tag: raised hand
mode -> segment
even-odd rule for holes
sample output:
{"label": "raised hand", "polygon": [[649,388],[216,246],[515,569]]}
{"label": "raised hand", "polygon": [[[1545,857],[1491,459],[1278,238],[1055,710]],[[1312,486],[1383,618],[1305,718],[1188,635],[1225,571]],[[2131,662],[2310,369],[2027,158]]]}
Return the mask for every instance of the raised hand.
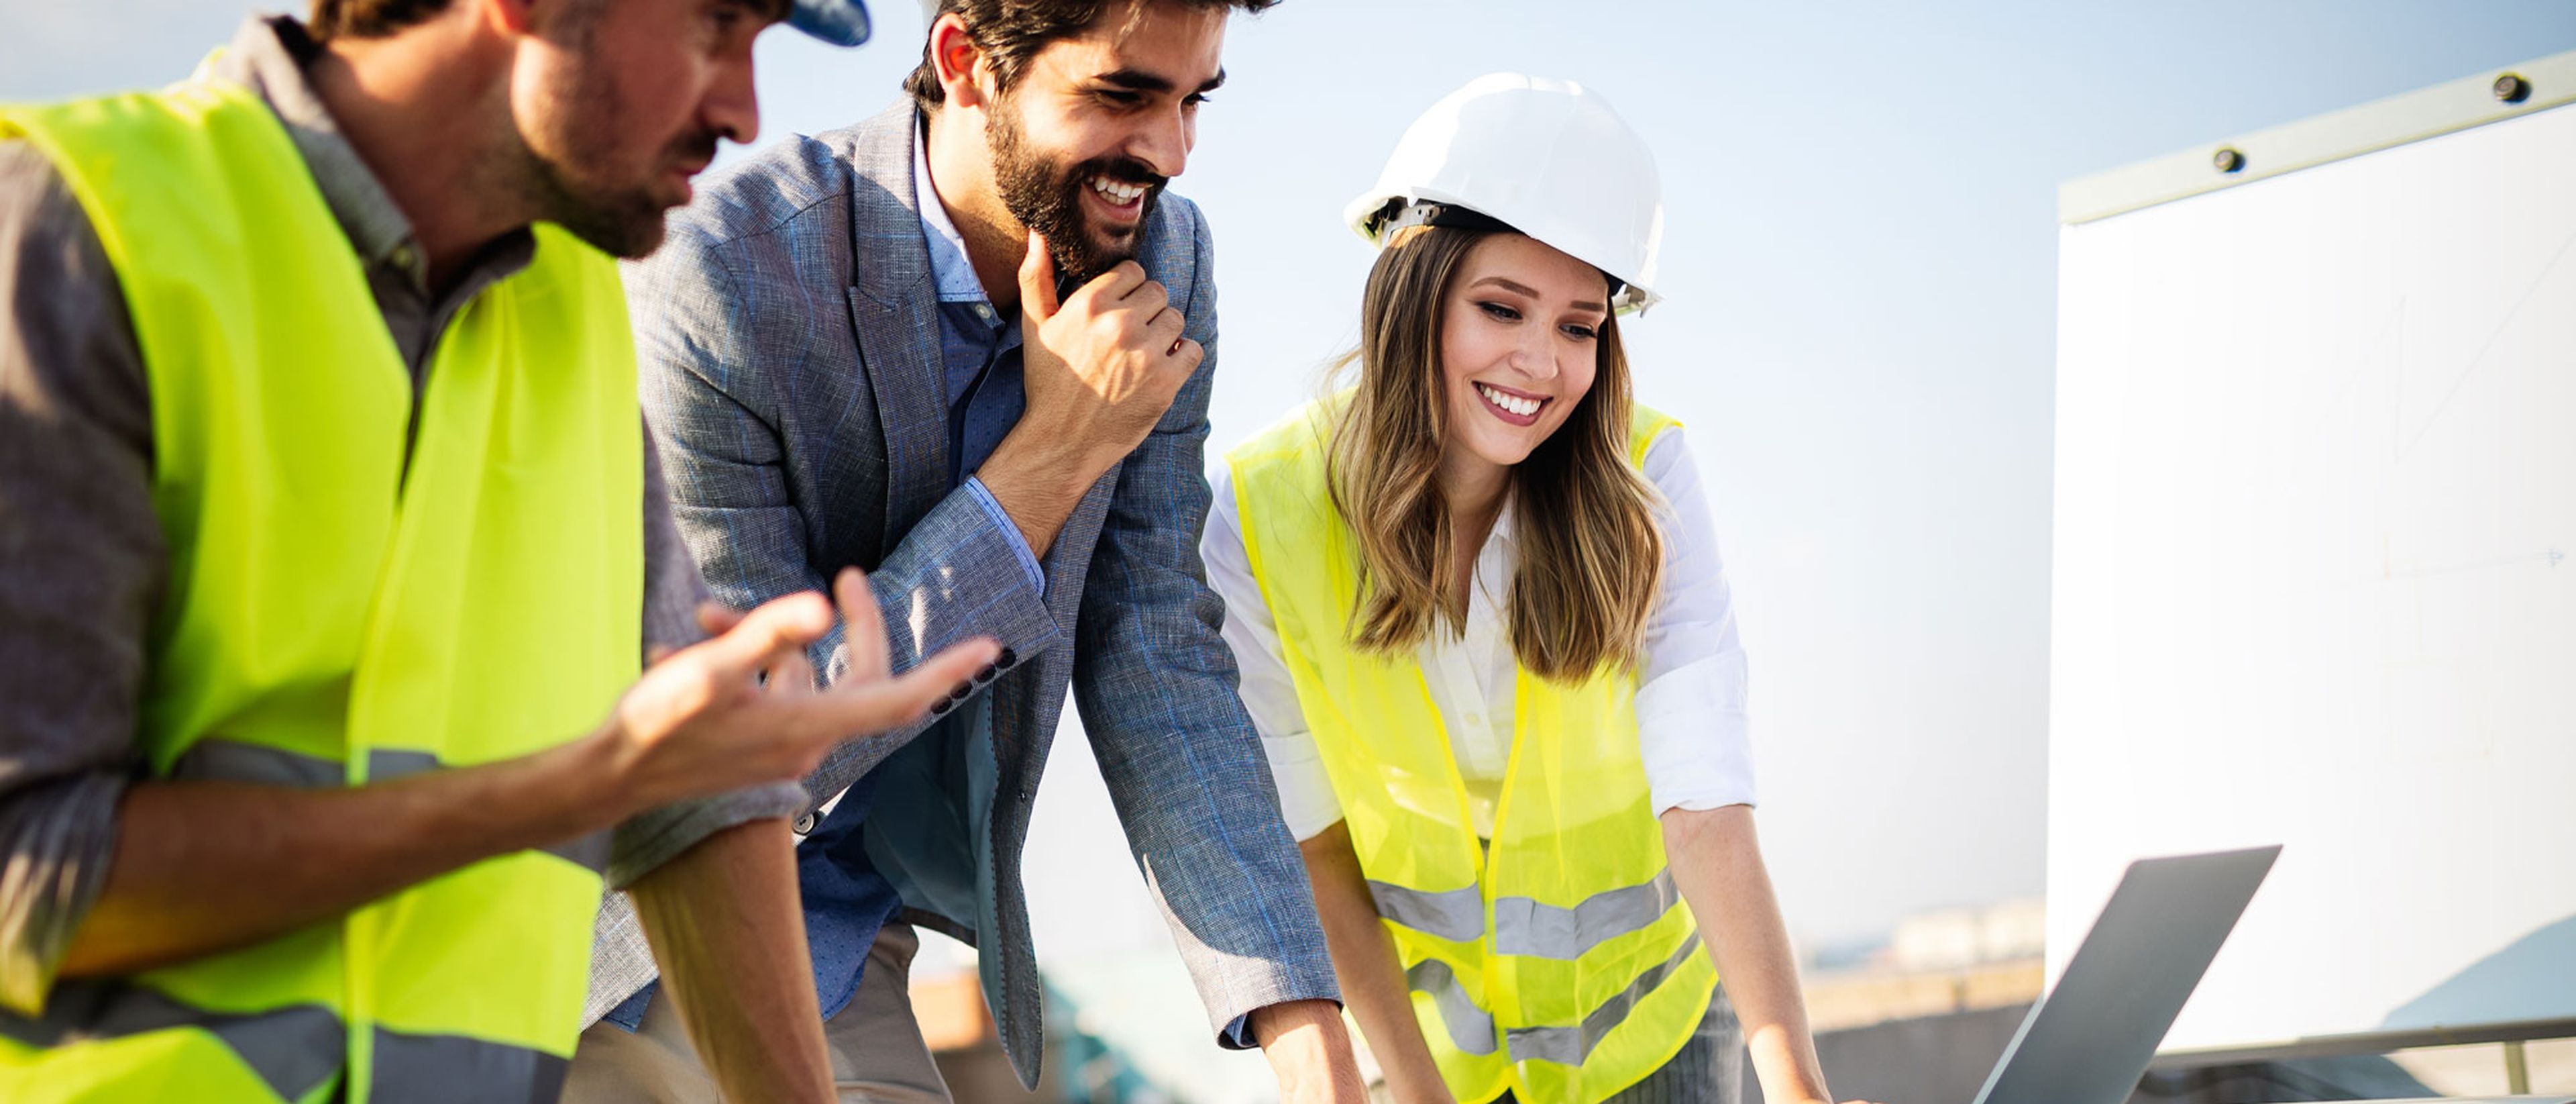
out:
{"label": "raised hand", "polygon": [[1184,336],[1185,316],[1169,302],[1168,292],[1133,261],[1125,261],[1058,301],[1054,265],[1043,238],[1032,231],[1019,274],[1026,413],[977,473],[1018,525],[1032,549],[1042,554],[1083,490],[1140,444],[1205,357],[1201,344]]}
{"label": "raised hand", "polygon": [[1058,304],[1054,263],[1043,238],[1032,231],[1019,274],[1028,416],[1053,432],[1083,439],[1103,469],[1134,448],[1169,406],[1177,391],[1203,359],[1203,349],[1182,335],[1186,318],[1170,304],[1166,289],[1133,261],[1125,261],[1090,281]]}
{"label": "raised hand", "polygon": [[982,638],[953,645],[898,676],[890,676],[882,616],[862,573],[853,568],[842,571],[834,584],[850,667],[830,689],[817,689],[807,649],[827,634],[834,620],[833,606],[813,591],[781,597],[744,614],[712,608],[700,613],[713,638],[671,654],[646,671],[621,699],[608,725],[619,795],[636,811],[767,782],[801,779],[841,742],[909,725],[994,658],[998,646]]}

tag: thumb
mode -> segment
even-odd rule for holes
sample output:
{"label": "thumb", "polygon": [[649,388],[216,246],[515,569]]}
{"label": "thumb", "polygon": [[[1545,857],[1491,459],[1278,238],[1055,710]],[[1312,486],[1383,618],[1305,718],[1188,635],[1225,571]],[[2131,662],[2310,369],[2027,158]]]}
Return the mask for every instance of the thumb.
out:
{"label": "thumb", "polygon": [[1056,287],[1055,267],[1044,237],[1032,229],[1029,233],[1026,255],[1018,271],[1022,307],[1024,315],[1040,323],[1052,318],[1059,308]]}

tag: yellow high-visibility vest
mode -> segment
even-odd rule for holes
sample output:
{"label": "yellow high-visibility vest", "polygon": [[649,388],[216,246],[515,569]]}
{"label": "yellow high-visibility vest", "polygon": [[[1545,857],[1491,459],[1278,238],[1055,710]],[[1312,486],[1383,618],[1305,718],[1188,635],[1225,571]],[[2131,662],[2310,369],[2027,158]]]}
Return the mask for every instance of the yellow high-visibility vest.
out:
{"label": "yellow high-visibility vest", "polygon": [[[1676,1056],[1708,1011],[1718,974],[1669,872],[1639,749],[1634,672],[1605,671],[1573,687],[1518,673],[1515,690],[1515,735],[1488,842],[1474,833],[1469,797],[1418,662],[1362,654],[1348,642],[1361,565],[1351,533],[1332,505],[1326,474],[1329,438],[1340,400],[1313,403],[1228,454],[1249,565],[1273,619],[1304,717],[1319,747],[1370,891],[1404,965],[1418,1022],[1450,1092],[1470,1104],[1511,1092],[1526,1104],[1594,1104],[1640,1080]],[[1679,423],[1639,406],[1634,412],[1629,461],[1639,465],[1654,436]]]}
{"label": "yellow high-visibility vest", "polygon": [[[441,337],[424,394],[416,395],[355,254],[280,121],[245,89],[203,78],[160,92],[0,110],[0,136],[24,138],[49,157],[94,225],[119,278],[146,368],[153,417],[153,500],[171,557],[166,597],[151,633],[138,736],[150,775],[343,787],[525,755],[592,731],[640,668],[642,442],[631,341],[615,262],[556,228],[539,226],[533,265],[477,295]],[[42,1016],[0,1015],[0,1099],[11,1101],[369,1102],[552,1100],[578,1036],[605,840],[482,860],[345,914],[242,949],[125,977],[56,985]]]}

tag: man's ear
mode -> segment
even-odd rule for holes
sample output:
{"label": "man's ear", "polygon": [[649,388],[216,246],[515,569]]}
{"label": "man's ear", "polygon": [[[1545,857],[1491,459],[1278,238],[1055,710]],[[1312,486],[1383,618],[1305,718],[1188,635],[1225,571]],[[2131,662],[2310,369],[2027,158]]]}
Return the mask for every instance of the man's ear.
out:
{"label": "man's ear", "polygon": [[[948,106],[980,108],[988,105],[990,97],[987,85],[992,76],[983,52],[968,33],[960,14],[949,12],[941,15],[931,28],[929,36],[929,55],[944,92],[944,104]],[[522,0],[501,0],[505,2],[526,2]]]}

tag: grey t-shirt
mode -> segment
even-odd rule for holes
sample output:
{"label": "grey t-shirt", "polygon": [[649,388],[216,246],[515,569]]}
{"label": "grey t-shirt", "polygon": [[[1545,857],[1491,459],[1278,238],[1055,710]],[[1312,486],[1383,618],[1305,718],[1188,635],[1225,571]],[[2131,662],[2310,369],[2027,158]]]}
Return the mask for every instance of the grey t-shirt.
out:
{"label": "grey t-shirt", "polygon": [[[136,727],[150,625],[164,599],[169,555],[151,501],[153,454],[151,398],[137,340],[115,272],[91,223],[49,159],[24,141],[0,140],[0,704],[0,935],[0,1008],[31,1014],[40,1006],[71,935],[98,893],[114,848],[118,801],[142,768]],[[524,228],[490,243],[446,289],[433,289],[409,221],[337,127],[303,75],[318,48],[293,19],[248,19],[208,76],[248,87],[277,113],[357,254],[386,325],[420,389],[440,332],[474,296],[532,261],[533,238]],[[752,820],[795,814],[806,801],[801,786],[788,782],[652,812],[617,829],[606,875],[621,887],[716,831]],[[641,612],[646,652],[696,641],[695,609],[708,591],[672,524],[649,432],[644,457],[645,602]]]}

